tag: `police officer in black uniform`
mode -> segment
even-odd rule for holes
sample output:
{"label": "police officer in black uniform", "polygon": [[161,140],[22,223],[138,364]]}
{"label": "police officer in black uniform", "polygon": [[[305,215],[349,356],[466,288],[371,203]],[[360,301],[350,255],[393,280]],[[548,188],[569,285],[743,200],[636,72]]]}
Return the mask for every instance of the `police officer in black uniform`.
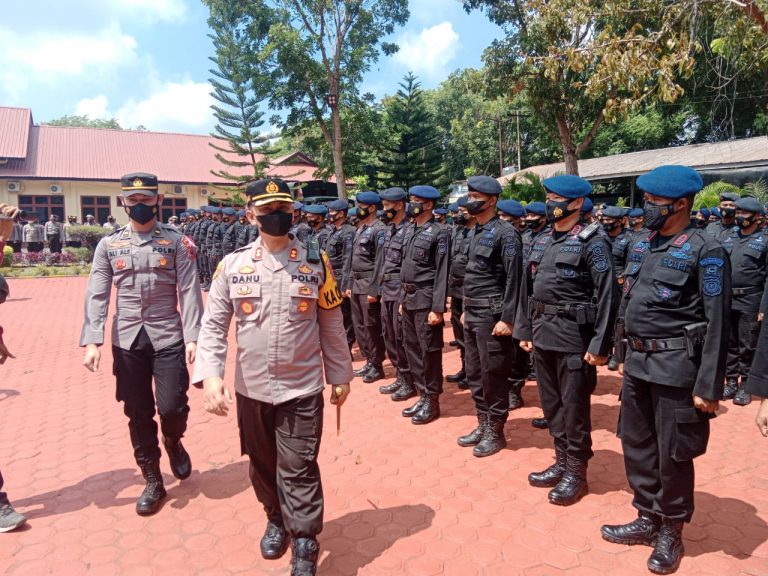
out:
{"label": "police officer in black uniform", "polygon": [[476,409],[478,425],[472,432],[457,439],[458,444],[465,447],[474,446],[473,455],[477,457],[490,456],[506,447],[504,427],[509,412],[509,388],[508,379],[514,357],[513,328],[516,321],[516,311],[522,272],[522,247],[519,233],[512,225],[499,219],[497,215],[497,200],[503,189],[496,179],[486,176],[473,176],[468,179],[468,199],[466,208],[477,220],[471,233],[463,291],[463,318],[465,342],[467,379]]}
{"label": "police officer in black uniform", "polygon": [[301,242],[305,242],[311,233],[311,229],[304,220],[304,214],[303,212],[304,204],[294,200],[293,207],[293,219],[291,228],[289,232],[299,239]]}
{"label": "police officer in black uniform", "polygon": [[385,347],[381,322],[380,281],[374,271],[381,266],[376,262],[384,257],[384,245],[386,238],[386,227],[377,217],[376,213],[380,198],[376,192],[366,191],[356,196],[359,225],[354,240],[350,279],[345,293],[352,303],[352,315],[355,333],[361,352],[368,362],[360,369],[355,371],[355,375],[361,377],[365,383],[372,383],[384,377],[383,362],[385,355]]}
{"label": "police officer in black uniform", "polygon": [[734,192],[724,192],[719,195],[720,202],[718,208],[719,214],[719,218],[712,222],[706,227],[706,231],[721,242],[733,231],[736,226],[735,218],[736,214],[736,209],[735,202],[740,197],[738,193]]}
{"label": "police officer in black uniform", "polygon": [[446,381],[457,383],[458,389],[469,389],[469,385],[466,380],[465,357],[464,330],[461,318],[463,311],[463,287],[472,230],[475,224],[475,217],[469,214],[466,208],[468,198],[465,194],[457,200],[457,212],[454,218],[454,228],[451,241],[451,254],[448,287],[448,294],[450,298],[451,324],[456,344],[460,352],[461,368],[458,373],[446,376]]}
{"label": "police officer in black uniform", "polygon": [[[223,257],[223,238],[226,227],[224,216],[224,209],[220,207],[212,207],[212,219],[213,223],[209,226],[206,236],[205,244],[208,255],[208,269],[211,275],[215,271],[219,263]],[[209,275],[206,287],[207,290],[210,285],[211,279]]]}
{"label": "police officer in black uniform", "polygon": [[522,234],[525,228],[525,224],[524,219],[526,215],[525,209],[521,203],[512,199],[506,199],[498,201],[497,209],[499,218],[508,222],[511,224]]}
{"label": "police officer in black uniform", "polygon": [[259,237],[259,232],[258,228],[250,223],[247,218],[245,209],[238,210],[238,216],[241,227],[240,228],[236,240],[236,250],[251,243]]}
{"label": "police officer in black uniform", "polygon": [[236,250],[237,236],[239,231],[242,226],[238,217],[237,211],[229,207],[225,209],[225,215],[229,218],[228,223],[223,235],[222,246],[223,252],[225,256]]}
{"label": "police officer in black uniform", "polygon": [[433,211],[436,201],[440,199],[440,192],[432,186],[420,185],[410,188],[406,215],[414,220],[405,239],[401,271],[403,298],[402,302],[405,348],[411,373],[420,398],[415,404],[403,411],[403,416],[410,417],[413,424],[420,425],[434,421],[440,416],[439,396],[442,392],[443,377],[442,360],[444,316],[446,308],[451,233],[448,227],[435,221]]}
{"label": "police officer in black uniform", "polygon": [[543,181],[547,194],[547,216],[554,227],[549,234],[539,236],[532,246],[522,290],[515,334],[524,349],[534,351],[539,393],[550,433],[554,440],[556,461],[544,471],[531,473],[528,479],[532,486],[552,488],[548,496],[550,503],[567,506],[576,503],[587,491],[587,466],[592,454],[590,399],[596,385],[596,366],[607,364],[614,324],[616,295],[609,243],[599,221],[586,226],[580,218],[584,200],[593,188],[587,181],[573,175],[561,175]]}
{"label": "police officer in black uniform", "polygon": [[733,231],[723,239],[722,244],[730,256],[732,276],[730,330],[726,371],[726,384],[722,399],[733,399],[734,404],[743,406],[751,403],[751,397],[745,386],[750,368],[752,364],[760,328],[758,317],[768,275],[768,235],[760,229],[764,215],[764,207],[755,197],[741,197],[735,201],[736,211],[735,226]]}
{"label": "police officer in black uniform", "polygon": [[326,223],[326,217],[329,209],[326,206],[319,204],[303,205],[302,210],[304,214],[304,220],[311,230],[309,236],[316,239],[321,250],[325,250],[329,236],[331,235],[332,229]]}
{"label": "police officer in black uniform", "polygon": [[197,256],[197,265],[198,273],[201,289],[207,290],[207,285],[210,276],[208,268],[208,258],[206,240],[209,227],[213,224],[212,217],[211,206],[203,206],[201,209],[202,216],[198,227],[196,228],[193,240],[198,249]]}
{"label": "police officer in black uniform", "polygon": [[[600,221],[606,234],[607,238],[611,244],[611,256],[613,260],[613,266],[616,278],[616,284],[617,296],[615,299],[615,306],[618,308],[620,300],[620,288],[623,282],[623,271],[625,267],[626,250],[630,239],[630,235],[626,233],[624,226],[624,220],[626,213],[625,209],[617,206],[608,206],[603,209],[600,217]],[[611,354],[608,364],[608,369],[615,372],[618,368],[619,361],[616,354]]]}
{"label": "police officer in black uniform", "polygon": [[648,570],[658,574],[669,574],[678,568],[683,552],[682,530],[684,522],[690,522],[694,509],[694,458],[705,452],[709,436],[709,420],[715,413],[723,390],[731,282],[729,258],[720,243],[689,220],[695,194],[703,187],[701,177],[692,169],[682,166],[661,166],[638,178],[636,186],[645,192],[645,219],[651,234],[633,244],[623,286],[622,310],[627,342],[619,428],[628,480],[634,494],[633,504],[640,514],[637,519],[625,525],[602,526],[603,538],[616,543],[654,545],[654,550],[647,563]]}
{"label": "police officer in black uniform", "polygon": [[768,329],[763,321],[760,331],[755,356],[746,384],[747,392],[760,398],[760,405],[756,418],[756,423],[761,433],[764,437],[768,437]]}
{"label": "police officer in black uniform", "polygon": [[[327,241],[326,251],[332,266],[337,283],[343,294],[351,285],[351,270],[353,245],[356,229],[348,222],[347,215],[350,206],[346,200],[339,199],[327,203],[329,224],[333,229]],[[352,317],[351,299],[345,295],[341,307],[345,332],[350,351],[356,339]]]}

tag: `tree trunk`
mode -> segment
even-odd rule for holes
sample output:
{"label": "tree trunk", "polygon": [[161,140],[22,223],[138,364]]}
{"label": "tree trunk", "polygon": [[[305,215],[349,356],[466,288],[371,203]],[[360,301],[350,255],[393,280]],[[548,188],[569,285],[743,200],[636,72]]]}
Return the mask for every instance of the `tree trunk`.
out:
{"label": "tree trunk", "polygon": [[336,105],[332,109],[333,137],[333,143],[332,148],[335,173],[337,183],[338,197],[346,200],[347,196],[343,166],[342,149],[343,143],[340,116],[340,113]]}
{"label": "tree trunk", "polygon": [[573,141],[573,135],[569,126],[564,118],[558,116],[557,120],[557,124],[562,148],[566,171],[566,174],[579,175],[576,148],[576,147]]}

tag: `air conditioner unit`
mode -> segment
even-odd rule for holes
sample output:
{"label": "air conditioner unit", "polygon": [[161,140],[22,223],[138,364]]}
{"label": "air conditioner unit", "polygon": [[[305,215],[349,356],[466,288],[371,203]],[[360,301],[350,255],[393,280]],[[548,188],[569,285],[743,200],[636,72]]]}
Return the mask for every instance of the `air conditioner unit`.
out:
{"label": "air conditioner unit", "polygon": [[7,191],[10,192],[19,192],[22,190],[22,186],[21,182],[17,181],[8,181],[7,184]]}
{"label": "air conditioner unit", "polygon": [[173,193],[177,195],[183,195],[185,192],[185,187],[182,185],[174,185],[173,188]]}
{"label": "air conditioner unit", "polygon": [[201,188],[200,191],[200,195],[203,196],[209,196],[210,193],[208,189],[204,188]]}
{"label": "air conditioner unit", "polygon": [[49,186],[49,189],[52,194],[59,194],[63,193],[63,189],[61,185],[58,185],[54,184]]}

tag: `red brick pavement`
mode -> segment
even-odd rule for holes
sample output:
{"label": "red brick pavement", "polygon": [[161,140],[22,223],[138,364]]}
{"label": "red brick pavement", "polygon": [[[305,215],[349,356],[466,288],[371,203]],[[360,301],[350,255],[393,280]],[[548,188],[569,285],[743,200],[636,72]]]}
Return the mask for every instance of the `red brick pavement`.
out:
{"label": "red brick pavement", "polygon": [[[0,322],[5,327],[8,346],[19,356],[0,367],[0,463],[13,504],[30,518],[27,529],[0,535],[0,575],[173,575],[288,574],[289,555],[273,563],[261,560],[257,545],[266,521],[247,480],[247,467],[239,453],[235,417],[220,418],[204,413],[199,392],[191,390],[191,427],[186,440],[196,471],[181,484],[171,476],[166,459],[162,461],[169,497],[162,511],[152,518],[140,518],[133,511],[142,484],[133,461],[124,416],[115,400],[109,348],[105,346],[102,370],[94,375],[82,369],[79,342],[84,278],[10,280],[12,298],[0,308]],[[447,383],[439,421],[417,428],[399,414],[403,406],[377,394],[377,386],[355,381],[349,402],[343,407],[341,436],[335,436],[335,410],[328,404],[321,460],[326,498],[326,525],[322,534],[320,575],[472,575],[644,574],[649,548],[616,546],[600,539],[599,525],[633,518],[616,431],[618,377],[604,372],[593,400],[595,455],[589,468],[590,494],[578,505],[564,509],[546,503],[546,490],[529,487],[526,475],[551,463],[552,451],[548,434],[530,427],[530,419],[540,414],[535,386],[525,387],[526,407],[512,414],[506,427],[508,449],[482,461],[456,445],[455,438],[475,425],[470,395]],[[714,424],[709,453],[697,461],[697,512],[685,532],[687,554],[678,574],[768,574],[768,467],[765,443],[753,423],[755,405],[742,409],[728,403]],[[446,350],[446,374],[457,369],[457,351]]]}

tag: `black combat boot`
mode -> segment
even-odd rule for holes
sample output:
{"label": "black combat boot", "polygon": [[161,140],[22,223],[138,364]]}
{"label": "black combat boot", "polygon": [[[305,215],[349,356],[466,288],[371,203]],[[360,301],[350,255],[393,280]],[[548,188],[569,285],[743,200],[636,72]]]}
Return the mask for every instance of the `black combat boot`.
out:
{"label": "black combat boot", "polygon": [[418,395],[417,391],[413,384],[413,379],[410,373],[409,373],[404,376],[403,384],[392,394],[391,399],[396,402],[405,401]]}
{"label": "black combat boot", "polygon": [[448,375],[446,377],[447,382],[457,383],[466,380],[466,373],[462,365],[462,369],[458,372],[454,374]]}
{"label": "black combat boot", "polygon": [[563,506],[569,506],[576,503],[588,492],[587,475],[588,461],[578,459],[571,456],[567,456],[565,473],[559,483],[549,492],[548,496],[550,503]]}
{"label": "black combat boot", "polygon": [[319,555],[319,546],[317,542],[314,538],[295,538],[292,543],[291,576],[315,576],[316,572],[318,555]]}
{"label": "black combat boot", "polygon": [[167,495],[163,482],[159,461],[155,461],[141,466],[142,474],[146,482],[145,488],[136,503],[136,513],[140,515],[152,515],[159,511],[161,507],[162,501]]}
{"label": "black combat boot", "polygon": [[357,377],[361,377],[367,373],[373,366],[373,365],[370,361],[366,361],[365,365],[358,369],[353,371],[353,374]]}
{"label": "black combat boot", "polygon": [[477,413],[477,419],[478,425],[473,431],[466,435],[460,436],[457,440],[458,445],[464,447],[470,447],[475,446],[483,439],[485,428],[487,425],[487,414]]}
{"label": "black combat boot", "polygon": [[745,387],[747,380],[746,378],[742,378],[741,384],[739,386],[733,397],[733,405],[744,406],[749,405],[752,401],[752,397]]}
{"label": "black combat boot", "polygon": [[163,444],[169,459],[172,472],[175,477],[180,480],[184,480],[190,476],[192,469],[191,460],[180,439],[175,439],[163,438]]}
{"label": "black combat boot", "polygon": [[504,434],[504,420],[488,416],[488,421],[484,431],[483,436],[479,443],[473,449],[473,456],[480,458],[492,455],[505,448],[507,443]]}
{"label": "black combat boot", "polygon": [[511,411],[522,408],[524,407],[525,403],[521,393],[521,391],[524,385],[524,381],[513,381],[509,393],[509,410]]}
{"label": "black combat boot", "polygon": [[426,395],[422,394],[417,402],[402,411],[402,416],[410,418],[412,417],[420,411],[426,399]]}
{"label": "black combat boot", "polygon": [[555,448],[555,461],[551,466],[540,472],[533,472],[528,475],[528,481],[531,486],[538,487],[555,487],[561,480],[566,471],[567,453],[564,449]]}
{"label": "black combat boot", "polygon": [[649,558],[647,564],[647,568],[652,572],[656,574],[669,574],[675,572],[679,567],[684,551],[684,546],[682,538],[683,522],[678,520],[663,519],[656,541],[653,552]]}
{"label": "black combat boot", "polygon": [[260,542],[260,548],[261,554],[264,559],[272,560],[281,558],[287,550],[289,542],[288,536],[282,524],[269,520],[265,532]]}
{"label": "black combat boot", "polygon": [[724,388],[722,399],[725,400],[733,399],[738,389],[738,378],[728,377]]}
{"label": "black combat boot", "polygon": [[623,525],[604,525],[600,528],[603,539],[617,544],[632,545],[641,545],[654,546],[661,524],[661,518],[655,514],[641,511],[638,515],[638,518],[631,522]]}
{"label": "black combat boot", "polygon": [[385,376],[382,365],[378,364],[379,365],[372,365],[371,369],[363,375],[362,380],[366,383],[371,383],[375,382],[384,378]]}
{"label": "black combat boot", "polygon": [[614,355],[612,355],[609,360],[607,367],[609,371],[617,371],[619,366],[619,362],[617,357]]}
{"label": "black combat boot", "polygon": [[400,374],[398,374],[397,379],[392,383],[388,385],[384,386],[380,386],[378,390],[382,394],[392,394],[398,390],[405,382],[403,376]]}
{"label": "black combat boot", "polygon": [[427,424],[439,418],[440,414],[439,398],[439,394],[428,394],[425,398],[423,403],[419,411],[413,415],[411,420],[414,425],[420,425]]}
{"label": "black combat boot", "polygon": [[466,380],[462,380],[457,383],[457,388],[461,390],[468,390],[470,387],[467,381]]}
{"label": "black combat boot", "polygon": [[454,339],[449,342],[449,346],[453,347],[457,347],[459,346],[459,342],[458,341]]}
{"label": "black combat boot", "polygon": [[546,418],[542,417],[538,418],[534,418],[531,422],[532,426],[538,429],[547,429],[548,427],[548,422]]}

